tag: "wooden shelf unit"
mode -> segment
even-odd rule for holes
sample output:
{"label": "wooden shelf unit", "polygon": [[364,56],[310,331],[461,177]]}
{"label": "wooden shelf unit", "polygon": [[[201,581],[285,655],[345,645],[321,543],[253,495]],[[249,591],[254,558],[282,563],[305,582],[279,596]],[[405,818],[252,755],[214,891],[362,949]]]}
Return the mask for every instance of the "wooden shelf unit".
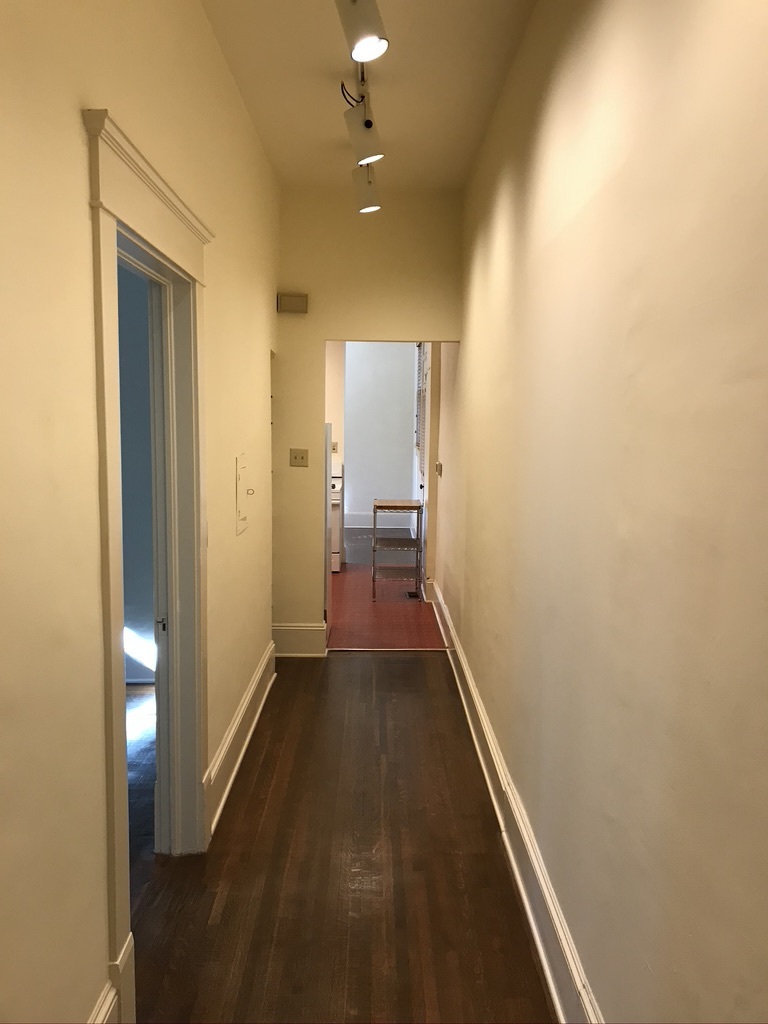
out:
{"label": "wooden shelf unit", "polygon": [[[422,536],[423,505],[419,500],[401,499],[375,499],[373,505],[372,572],[372,598],[376,600],[376,580],[412,580],[419,600],[421,600]],[[416,515],[416,536],[397,538],[378,536],[378,530],[382,528],[378,520],[379,514],[412,513]],[[377,563],[377,551],[403,551],[413,552],[415,556],[414,562],[401,565],[382,565]]]}

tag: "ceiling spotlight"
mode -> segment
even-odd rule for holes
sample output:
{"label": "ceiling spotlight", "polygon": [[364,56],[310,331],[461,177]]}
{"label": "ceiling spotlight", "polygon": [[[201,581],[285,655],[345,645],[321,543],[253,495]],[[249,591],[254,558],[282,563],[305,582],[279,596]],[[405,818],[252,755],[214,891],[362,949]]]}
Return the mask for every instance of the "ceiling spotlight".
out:
{"label": "ceiling spotlight", "polygon": [[350,108],[345,112],[344,116],[357,163],[360,166],[374,163],[384,156],[377,130],[372,117],[368,98],[364,97],[362,102]]}
{"label": "ceiling spotlight", "polygon": [[381,209],[381,205],[379,201],[373,168],[369,165],[355,167],[353,173],[357,194],[358,212],[363,213],[375,212]]}
{"label": "ceiling spotlight", "polygon": [[381,56],[387,49],[389,44],[378,8],[376,0],[336,0],[336,4],[352,59],[358,62],[369,62]]}

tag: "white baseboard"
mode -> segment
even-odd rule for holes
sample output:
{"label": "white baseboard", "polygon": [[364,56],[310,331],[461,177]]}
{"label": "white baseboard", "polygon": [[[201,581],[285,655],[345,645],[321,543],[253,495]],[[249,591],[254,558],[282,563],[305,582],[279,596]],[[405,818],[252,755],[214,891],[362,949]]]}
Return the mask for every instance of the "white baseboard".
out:
{"label": "white baseboard", "polygon": [[371,529],[373,524],[373,518],[372,513],[357,513],[345,512],[344,525],[345,530],[349,528]]}
{"label": "white baseboard", "polygon": [[262,657],[205,775],[203,781],[207,836],[212,836],[269,691],[275,678],[275,645],[271,641]]}
{"label": "white baseboard", "polygon": [[290,652],[276,653],[276,659],[287,658],[322,658],[327,656],[327,649],[320,653],[292,653]]}
{"label": "white baseboard", "polygon": [[118,994],[111,982],[107,982],[102,991],[93,1010],[88,1018],[88,1024],[121,1024],[118,1009]]}
{"label": "white baseboard", "polygon": [[272,633],[277,656],[299,656],[324,657],[326,652],[326,627],[325,622],[319,623],[274,623],[272,629]]}
{"label": "white baseboard", "polygon": [[[380,513],[378,519],[378,528],[412,528],[413,513]],[[373,525],[373,517],[372,512],[364,513],[350,513],[345,513],[344,528],[372,530]]]}
{"label": "white baseboard", "polygon": [[449,655],[476,748],[499,823],[504,844],[528,919],[550,993],[559,1021],[577,1024],[603,1024],[603,1018],[588,981],[550,879],[524,806],[512,780],[439,587],[435,584],[435,607],[440,627],[449,646]]}
{"label": "white baseboard", "polygon": [[108,964],[109,986],[115,994],[115,1009],[109,1011],[110,1015],[104,1018],[92,1018],[108,1021],[108,1024],[130,1024],[136,1020],[135,982],[135,964],[134,941],[132,932],[128,932],[122,948],[115,961]]}

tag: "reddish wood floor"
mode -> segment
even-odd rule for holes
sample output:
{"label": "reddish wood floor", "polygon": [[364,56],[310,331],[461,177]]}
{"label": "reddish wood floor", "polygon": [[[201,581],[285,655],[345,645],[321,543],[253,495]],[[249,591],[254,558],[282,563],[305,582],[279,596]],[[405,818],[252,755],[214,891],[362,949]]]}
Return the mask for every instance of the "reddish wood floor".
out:
{"label": "reddish wood floor", "polygon": [[445,645],[431,604],[407,597],[412,585],[405,581],[377,581],[377,601],[372,600],[370,565],[345,564],[341,572],[333,575],[333,586],[329,648],[335,650],[444,650]]}

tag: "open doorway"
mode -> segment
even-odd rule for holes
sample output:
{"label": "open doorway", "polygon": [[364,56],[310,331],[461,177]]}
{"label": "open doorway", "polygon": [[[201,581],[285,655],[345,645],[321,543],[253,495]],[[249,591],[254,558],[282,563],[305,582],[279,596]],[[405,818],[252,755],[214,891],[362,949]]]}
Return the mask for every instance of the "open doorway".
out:
{"label": "open doorway", "polygon": [[332,595],[328,649],[431,649],[445,647],[431,606],[422,600],[426,592],[423,551],[414,549],[416,516],[409,513],[389,513],[377,516],[377,580],[375,600],[372,584],[373,512],[374,499],[427,502],[428,488],[424,475],[426,460],[420,449],[426,442],[426,432],[419,432],[419,422],[424,423],[424,406],[420,399],[425,345],[400,342],[328,342],[326,350],[326,421],[331,424],[334,466],[330,484],[337,500],[341,485],[343,535],[333,545],[341,550],[331,579]]}
{"label": "open doorway", "polygon": [[[204,851],[211,829],[206,810],[203,779],[206,760],[205,612],[206,548],[204,537],[204,495],[200,448],[198,356],[199,287],[204,284],[203,248],[214,235],[183,201],[103,108],[81,112],[88,136],[93,257],[93,280],[99,472],[102,605],[103,609],[106,820],[105,827],[109,979],[117,994],[120,1020],[134,1019],[134,966],[130,891],[123,593],[122,502],[120,432],[118,265],[129,267],[160,287],[150,291],[150,320],[154,337],[158,317],[165,388],[162,405],[165,467],[165,529],[168,609],[166,639],[158,653],[156,672],[157,719],[154,845],[157,852],[178,854]],[[153,291],[162,301],[152,302]]]}
{"label": "open doorway", "polygon": [[118,263],[118,322],[121,454],[124,651],[126,690],[126,740],[128,775],[129,845],[132,904],[151,873],[155,844],[156,723],[157,622],[164,616],[165,594],[158,593],[160,580],[165,578],[166,567],[158,564],[165,551],[159,540],[165,535],[164,503],[156,499],[164,492],[162,413],[162,337],[152,339],[153,309],[162,306],[161,286],[135,267],[122,261]]}
{"label": "open doorway", "polygon": [[129,815],[129,862],[132,905],[136,903],[152,871],[155,853],[188,853],[205,849],[206,834],[200,778],[202,736],[200,726],[200,548],[196,376],[193,283],[141,240],[124,231],[118,232],[117,271],[123,614],[122,631],[126,688],[126,744]]}

